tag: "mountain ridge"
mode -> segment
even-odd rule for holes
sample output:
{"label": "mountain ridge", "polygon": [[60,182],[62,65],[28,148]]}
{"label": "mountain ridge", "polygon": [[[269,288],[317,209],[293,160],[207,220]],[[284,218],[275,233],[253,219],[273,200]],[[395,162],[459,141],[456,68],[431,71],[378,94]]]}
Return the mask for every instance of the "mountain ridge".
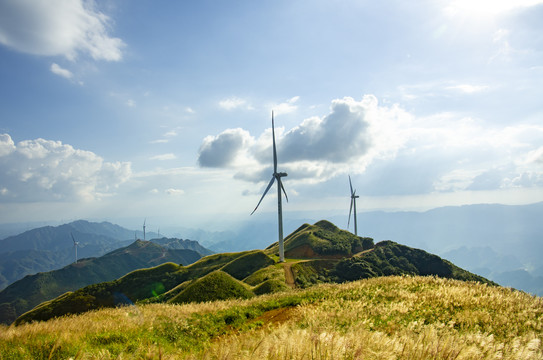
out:
{"label": "mountain ridge", "polygon": [[[222,253],[207,256],[188,266],[165,264],[153,268],[136,270],[116,280],[88,286],[41,304],[18,318],[15,324],[38,320],[42,321],[68,314],[75,314],[101,308],[114,307],[120,304],[144,302],[157,302],[174,303],[226,299],[235,294],[245,297],[264,293],[282,291],[288,288],[285,274],[284,263],[278,263],[277,247],[273,244],[266,249],[232,253]],[[352,273],[355,269],[356,279],[387,275],[431,275],[494,284],[488,280],[459,268],[435,255],[389,241],[373,244],[373,239],[359,237],[339,228],[327,221],[320,221],[313,225],[305,224],[286,238],[285,245],[286,252],[305,246],[312,247],[312,257],[300,260],[290,259],[295,285],[302,288],[325,282],[342,282],[354,280]]]}
{"label": "mountain ridge", "polygon": [[[77,249],[79,258],[99,257],[111,251],[131,244],[138,235],[137,231],[129,230],[118,225],[107,222],[96,223],[85,220],[79,220],[57,226],[46,226],[29,230],[17,235],[10,236],[0,241],[0,290],[28,275],[59,269],[75,261],[75,254],[72,236],[79,244]],[[170,238],[164,246],[181,249],[187,247],[205,255],[212,253],[194,241]],[[158,244],[163,240],[157,239]]]}

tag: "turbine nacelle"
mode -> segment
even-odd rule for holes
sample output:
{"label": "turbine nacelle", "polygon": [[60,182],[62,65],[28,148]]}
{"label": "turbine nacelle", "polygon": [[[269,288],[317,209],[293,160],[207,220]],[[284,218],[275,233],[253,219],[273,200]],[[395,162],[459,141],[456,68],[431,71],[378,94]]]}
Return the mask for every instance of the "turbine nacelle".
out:
{"label": "turbine nacelle", "polygon": [[274,173],[273,176],[278,177],[284,177],[288,176],[288,174],[284,172],[279,172],[281,173]]}

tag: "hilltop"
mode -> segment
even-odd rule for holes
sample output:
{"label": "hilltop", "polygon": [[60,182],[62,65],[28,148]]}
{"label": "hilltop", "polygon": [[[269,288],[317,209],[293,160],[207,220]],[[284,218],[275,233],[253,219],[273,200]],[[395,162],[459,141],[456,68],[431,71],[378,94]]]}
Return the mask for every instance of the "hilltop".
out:
{"label": "hilltop", "polygon": [[16,324],[39,320],[47,320],[55,317],[126,304],[141,303],[182,303],[208,301],[232,298],[248,298],[258,295],[283,291],[289,287],[302,288],[325,282],[338,283],[372,277],[395,275],[433,275],[447,278],[476,281],[491,284],[488,280],[461,269],[435,255],[389,241],[374,244],[372,239],[359,237],[338,228],[330,222],[320,221],[313,225],[305,224],[286,238],[285,243],[287,263],[278,263],[277,248],[275,243],[266,249],[233,253],[224,253],[207,256],[188,266],[169,263],[152,268],[136,270],[116,280],[88,286],[43,303],[18,318]]}
{"label": "hilltop", "polygon": [[99,310],[53,320],[0,329],[0,354],[8,359],[32,358],[65,359],[69,358],[132,359],[364,359],[542,359],[543,300],[518,291],[479,283],[433,277],[405,276],[391,276],[367,279],[341,284],[322,284],[302,290],[291,290],[240,300],[231,300],[190,304],[144,304]]}
{"label": "hilltop", "polygon": [[0,323],[11,323],[19,316],[42,302],[52,299],[68,291],[73,291],[91,284],[99,283],[114,280],[134,270],[158,265],[167,262],[174,262],[189,265],[202,257],[197,251],[186,249],[170,249],[148,241],[137,240],[129,246],[115,250],[103,256],[96,258],[85,258],[58,270],[30,275],[12,284],[0,292]]}

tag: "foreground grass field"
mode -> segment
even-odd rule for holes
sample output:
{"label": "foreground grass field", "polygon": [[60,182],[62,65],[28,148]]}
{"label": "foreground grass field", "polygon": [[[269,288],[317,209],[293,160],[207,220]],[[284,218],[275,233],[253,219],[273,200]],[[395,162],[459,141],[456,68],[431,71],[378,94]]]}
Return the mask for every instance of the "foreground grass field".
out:
{"label": "foreground grass field", "polygon": [[0,328],[0,359],[7,359],[493,359],[543,359],[543,299],[508,289],[475,283],[429,277],[381,277],[337,285],[321,285],[302,290],[293,290],[241,300],[182,305],[150,304],[102,310],[43,322]]}

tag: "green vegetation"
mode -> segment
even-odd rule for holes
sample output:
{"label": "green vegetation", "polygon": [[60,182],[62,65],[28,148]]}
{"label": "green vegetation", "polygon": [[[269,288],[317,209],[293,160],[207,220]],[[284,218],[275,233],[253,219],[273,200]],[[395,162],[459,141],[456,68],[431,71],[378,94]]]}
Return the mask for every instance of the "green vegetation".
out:
{"label": "green vegetation", "polygon": [[508,289],[484,284],[433,277],[405,276],[389,276],[362,280],[341,284],[322,284],[303,290],[292,290],[247,299],[185,304],[150,304],[107,309],[14,327],[0,327],[0,359],[260,359],[511,359],[541,359],[543,355],[543,299]]}
{"label": "green vegetation", "polygon": [[233,260],[222,268],[222,270],[237,279],[242,280],[261,268],[274,264],[274,260],[273,260],[262,251],[258,250],[243,255]]}
{"label": "green vegetation", "polygon": [[[69,292],[55,299],[43,303],[22,315],[15,321],[15,325],[37,320],[44,320],[69,314],[79,314],[86,311],[140,302],[151,303],[173,301],[177,302],[188,301],[204,301],[198,300],[200,295],[190,295],[191,292],[206,282],[191,283],[197,279],[209,281],[218,279],[214,276],[206,280],[207,275],[222,269],[223,274],[230,273],[241,279],[275,262],[260,250],[237,253],[227,253],[210,255],[188,266],[181,266],[171,263],[164,264],[153,268],[136,270],[116,280],[92,285],[80,289],[74,292]],[[256,286],[265,281],[254,282],[242,284],[228,274],[228,278],[235,280],[236,284],[221,277],[223,286],[230,288],[224,290],[224,295],[221,291],[209,292],[205,297],[205,301],[215,300],[228,298],[225,294],[237,294],[242,298],[254,295],[250,286]],[[285,289],[280,286],[268,284],[262,288],[257,289],[259,293]],[[236,289],[235,285],[240,285],[244,290]],[[210,290],[204,287],[200,291]]]}
{"label": "green vegetation", "polygon": [[0,293],[0,304],[5,311],[0,311],[0,322],[8,324],[12,322],[20,315],[43,302],[54,298],[69,291],[74,291],[83,287],[90,285],[114,280],[134,270],[158,265],[167,262],[173,262],[188,265],[198,260],[201,256],[193,250],[180,249],[176,250],[167,249],[151,242],[138,240],[130,245],[113,251],[99,258],[82,259],[76,264],[72,264],[58,270],[28,276],[12,284]]}
{"label": "green vegetation", "polygon": [[380,276],[401,275],[433,275],[446,278],[452,278],[469,281],[477,281],[490,284],[491,282],[479,276],[475,275],[457,267],[449,262],[437,256],[418,249],[414,249],[391,241],[384,241],[377,244],[374,249],[365,253],[360,256],[344,259],[338,262],[334,271],[337,281],[349,281]]}
{"label": "green vegetation", "polygon": [[249,298],[255,295],[244,285],[241,282],[230,275],[220,270],[217,270],[201,278],[196,280],[185,288],[185,289],[172,299],[171,298],[170,303],[177,303],[200,302],[219,300],[224,300],[237,298],[244,299]]}
{"label": "green vegetation", "polygon": [[[327,256],[340,256],[338,257],[350,256],[356,253],[373,247],[373,239],[358,237],[347,231],[339,229],[333,224],[325,220],[321,220],[313,225],[304,224],[294,232],[285,238],[285,253],[287,257],[296,258],[311,258]],[[278,245],[274,244],[266,250],[271,253],[277,253],[278,249]]]}
{"label": "green vegetation", "polygon": [[16,321],[18,325],[36,320],[45,320],[70,314],[79,314],[87,311],[130,304],[175,303],[221,300],[233,298],[248,298],[258,295],[285,291],[290,287],[306,288],[320,283],[343,282],[379,276],[404,275],[432,275],[463,280],[472,280],[491,284],[487,280],[465,271],[434,255],[389,241],[380,242],[374,246],[372,239],[355,236],[326,221],[321,221],[313,225],[305,224],[287,238],[285,245],[290,258],[286,264],[276,264],[275,245],[264,251],[258,250],[235,253],[227,253],[210,255],[188,266],[181,266],[171,263],[151,268],[136,270],[116,280],[88,286],[44,303],[19,317]]}

